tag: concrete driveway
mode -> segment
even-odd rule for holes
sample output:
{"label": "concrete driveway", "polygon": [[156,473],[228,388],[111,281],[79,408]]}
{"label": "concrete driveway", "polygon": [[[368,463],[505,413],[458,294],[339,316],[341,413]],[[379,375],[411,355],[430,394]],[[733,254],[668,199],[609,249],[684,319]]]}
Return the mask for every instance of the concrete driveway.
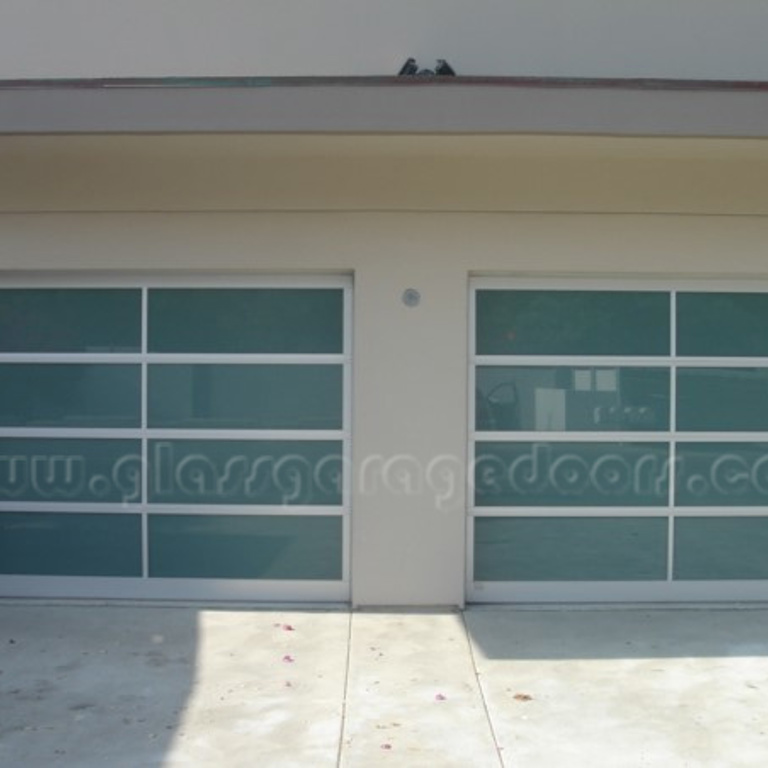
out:
{"label": "concrete driveway", "polygon": [[203,609],[197,607],[27,604],[0,602],[0,765],[8,768],[168,766],[362,768],[370,766],[592,768],[713,766],[768,766],[768,609],[697,609],[523,610],[479,608],[464,612]]}

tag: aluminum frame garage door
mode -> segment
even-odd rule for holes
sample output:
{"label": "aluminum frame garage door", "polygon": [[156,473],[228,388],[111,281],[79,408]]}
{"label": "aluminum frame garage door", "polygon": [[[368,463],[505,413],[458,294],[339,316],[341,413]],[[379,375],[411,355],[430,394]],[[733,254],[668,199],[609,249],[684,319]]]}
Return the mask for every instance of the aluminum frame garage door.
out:
{"label": "aluminum frame garage door", "polygon": [[474,471],[470,489],[468,595],[472,601],[740,600],[768,598],[768,287],[753,283],[662,283],[478,279],[471,284],[470,415],[470,454]]}
{"label": "aluminum frame garage door", "polygon": [[351,281],[343,278],[208,278],[200,279],[3,282],[0,295],[0,596],[343,600],[349,597],[349,481],[350,423]]}

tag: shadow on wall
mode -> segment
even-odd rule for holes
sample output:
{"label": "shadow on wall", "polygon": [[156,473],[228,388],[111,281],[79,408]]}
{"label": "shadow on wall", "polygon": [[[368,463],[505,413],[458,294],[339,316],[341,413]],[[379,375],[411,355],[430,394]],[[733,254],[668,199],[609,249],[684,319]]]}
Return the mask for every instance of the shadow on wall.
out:
{"label": "shadow on wall", "polygon": [[492,660],[562,660],[741,657],[768,657],[768,613],[763,606],[753,609],[738,606],[731,608],[688,608],[672,607],[649,610],[620,608],[560,610],[520,610],[484,608],[469,609],[465,615],[467,627],[476,650]]}

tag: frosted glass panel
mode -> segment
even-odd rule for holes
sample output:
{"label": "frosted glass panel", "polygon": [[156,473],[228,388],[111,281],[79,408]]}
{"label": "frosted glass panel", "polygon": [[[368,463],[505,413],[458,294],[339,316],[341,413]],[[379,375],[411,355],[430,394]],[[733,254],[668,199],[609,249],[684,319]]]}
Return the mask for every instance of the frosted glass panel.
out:
{"label": "frosted glass panel", "polygon": [[677,390],[677,429],[685,431],[768,431],[768,369],[754,368],[690,368],[678,369]]}
{"label": "frosted glass panel", "polygon": [[149,367],[149,427],[162,428],[235,429],[338,429],[342,428],[343,366],[327,365],[198,365],[153,365]]}
{"label": "frosted glass panel", "polygon": [[476,377],[476,429],[483,431],[663,431],[669,428],[670,375],[667,368],[623,368],[503,366],[478,366]]}
{"label": "frosted glass panel", "polygon": [[675,578],[682,580],[768,579],[768,519],[747,517],[695,517],[675,519]]}
{"label": "frosted glass panel", "polygon": [[135,289],[63,289],[0,289],[0,352],[138,352],[141,348],[141,292]]}
{"label": "frosted glass panel", "polygon": [[482,442],[476,444],[475,473],[475,502],[477,506],[591,506],[600,507],[623,506],[665,506],[668,502],[668,470],[669,447],[667,443],[551,442]]}
{"label": "frosted glass panel", "polygon": [[74,428],[79,427],[120,428],[141,426],[141,380],[140,367],[131,365],[58,364],[0,364],[0,425],[9,426]]}
{"label": "frosted glass panel", "polygon": [[141,576],[141,520],[139,515],[126,514],[42,513],[0,512],[0,574],[79,576]]}
{"label": "frosted glass panel", "polygon": [[90,439],[2,438],[0,442],[0,501],[71,502],[105,502],[134,503],[141,500],[141,443],[137,440],[105,439]]}
{"label": "frosted glass panel", "polygon": [[319,505],[341,505],[342,471],[342,441],[170,440],[150,441],[149,501],[155,503],[196,504]]}
{"label": "frosted glass panel", "polygon": [[768,506],[768,443],[714,443],[692,443],[678,442],[676,449],[676,473],[675,490],[676,504],[684,506]]}
{"label": "frosted glass panel", "polygon": [[265,516],[149,515],[150,576],[159,577],[206,578],[339,580],[342,576],[342,518],[332,516]]}
{"label": "frosted glass panel", "polygon": [[474,577],[475,581],[614,581],[659,580],[666,579],[667,520],[655,518],[586,518],[475,518]]}
{"label": "frosted glass panel", "polygon": [[343,351],[343,291],[339,289],[256,289],[157,289],[149,291],[149,348],[151,352],[226,353],[339,353]]}
{"label": "frosted glass panel", "polygon": [[768,356],[768,293],[683,293],[677,295],[677,350],[679,355],[692,356]]}
{"label": "frosted glass panel", "polygon": [[670,352],[670,295],[662,292],[610,291],[483,290],[476,293],[477,318],[476,343],[478,355],[543,355],[547,354],[574,355],[664,355]]}

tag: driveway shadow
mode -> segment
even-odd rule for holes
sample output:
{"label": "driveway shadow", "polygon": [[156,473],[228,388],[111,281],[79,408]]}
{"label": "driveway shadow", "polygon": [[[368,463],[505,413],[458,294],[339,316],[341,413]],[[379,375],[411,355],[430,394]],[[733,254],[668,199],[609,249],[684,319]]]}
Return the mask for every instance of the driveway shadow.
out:
{"label": "driveway shadow", "polygon": [[666,658],[692,657],[696,658],[768,656],[768,608],[739,607],[727,608],[691,608],[625,609],[613,607],[609,609],[521,609],[479,607],[468,609],[465,614],[467,627],[475,647],[489,659],[535,660]]}
{"label": "driveway shadow", "polygon": [[329,607],[320,610],[238,607],[227,603],[213,608],[173,605],[55,604],[0,603],[0,765],[12,768],[148,768],[152,766],[331,766],[337,763],[343,708],[350,612]]}
{"label": "driveway shadow", "polygon": [[11,766],[159,766],[176,731],[194,680],[197,651],[196,611],[99,606],[54,605],[2,605],[0,631],[0,764]]}

